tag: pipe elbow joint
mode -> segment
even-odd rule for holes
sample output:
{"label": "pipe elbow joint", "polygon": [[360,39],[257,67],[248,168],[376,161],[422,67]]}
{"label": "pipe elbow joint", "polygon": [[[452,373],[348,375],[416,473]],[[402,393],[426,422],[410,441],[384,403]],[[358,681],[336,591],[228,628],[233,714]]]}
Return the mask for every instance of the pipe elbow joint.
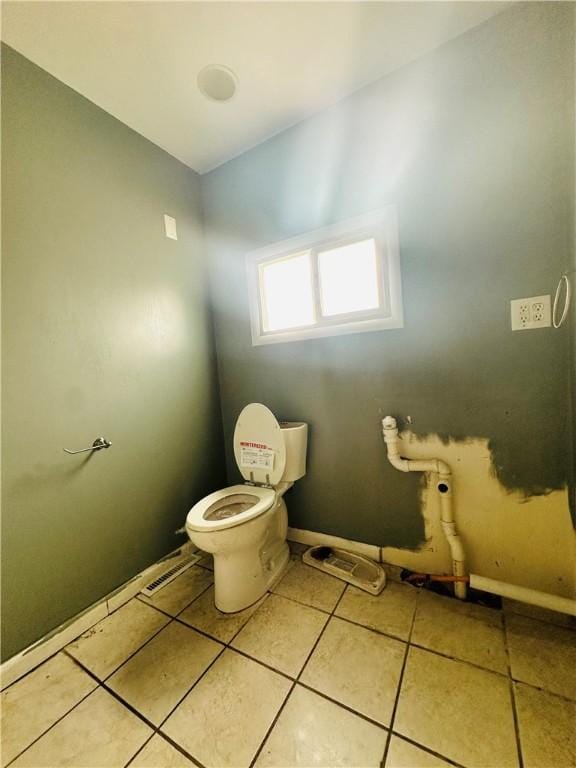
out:
{"label": "pipe elbow joint", "polygon": [[405,472],[410,472],[410,464],[409,460],[398,457],[389,457],[388,458],[393,467],[400,471]]}
{"label": "pipe elbow joint", "polygon": [[437,474],[444,476],[451,476],[451,469],[449,465],[442,460],[436,460],[437,468]]}

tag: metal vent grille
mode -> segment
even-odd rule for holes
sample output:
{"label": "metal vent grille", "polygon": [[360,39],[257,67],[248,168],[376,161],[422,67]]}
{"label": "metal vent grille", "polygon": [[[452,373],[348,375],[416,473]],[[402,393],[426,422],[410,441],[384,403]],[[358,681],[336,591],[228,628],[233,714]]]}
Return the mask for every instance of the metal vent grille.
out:
{"label": "metal vent grille", "polygon": [[189,558],[174,565],[158,576],[141,590],[141,594],[149,596],[153,595],[180,575],[186,570],[199,561],[202,558],[198,555],[194,555]]}

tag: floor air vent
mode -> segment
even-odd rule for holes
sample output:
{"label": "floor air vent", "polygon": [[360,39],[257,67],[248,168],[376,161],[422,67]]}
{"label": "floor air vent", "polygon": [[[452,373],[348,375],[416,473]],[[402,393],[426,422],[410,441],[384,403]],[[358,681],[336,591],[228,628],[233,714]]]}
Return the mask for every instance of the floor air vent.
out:
{"label": "floor air vent", "polygon": [[201,559],[201,557],[197,555],[193,555],[185,560],[173,565],[163,573],[158,576],[141,590],[141,594],[151,596],[168,584]]}

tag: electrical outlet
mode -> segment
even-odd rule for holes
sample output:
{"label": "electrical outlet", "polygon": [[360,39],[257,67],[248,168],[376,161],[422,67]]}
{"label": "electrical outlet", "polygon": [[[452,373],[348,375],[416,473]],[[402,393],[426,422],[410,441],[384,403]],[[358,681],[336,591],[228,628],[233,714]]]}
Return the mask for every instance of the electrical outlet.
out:
{"label": "electrical outlet", "polygon": [[510,303],[511,307],[511,326],[513,331],[518,330],[524,330],[548,327],[551,325],[551,304],[549,295],[512,300]]}

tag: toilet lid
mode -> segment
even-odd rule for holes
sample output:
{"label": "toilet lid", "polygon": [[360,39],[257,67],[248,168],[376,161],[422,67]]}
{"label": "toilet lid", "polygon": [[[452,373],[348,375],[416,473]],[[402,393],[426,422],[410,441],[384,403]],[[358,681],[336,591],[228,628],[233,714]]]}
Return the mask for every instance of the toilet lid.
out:
{"label": "toilet lid", "polygon": [[275,485],[282,479],[286,462],[286,452],[281,427],[274,415],[266,406],[258,403],[253,403],[246,406],[239,415],[234,434],[234,452],[237,465],[244,479],[258,484]]}

